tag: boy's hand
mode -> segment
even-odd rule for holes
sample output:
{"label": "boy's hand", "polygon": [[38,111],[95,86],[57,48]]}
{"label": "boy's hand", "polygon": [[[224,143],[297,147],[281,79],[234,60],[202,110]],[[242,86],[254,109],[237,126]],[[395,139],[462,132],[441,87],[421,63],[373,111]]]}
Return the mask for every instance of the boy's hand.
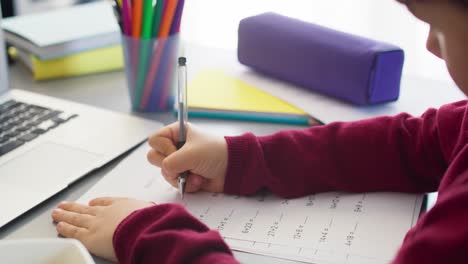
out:
{"label": "boy's hand", "polygon": [[178,151],[176,147],[179,136],[179,128],[178,123],[174,123],[165,127],[149,138],[149,143],[152,148],[148,153],[147,157],[150,163],[161,168],[162,174],[167,181],[172,185],[177,188],[178,176],[181,172],[189,171],[186,187],[186,192],[195,192],[201,190],[212,192],[222,192],[224,189],[224,182],[227,166],[228,151],[225,138],[202,134],[189,124],[187,128],[186,144]]}
{"label": "boy's hand", "polygon": [[154,205],[153,203],[149,202],[125,198],[120,198],[105,197],[94,199],[87,205],[71,202],[61,202],[58,206],[52,213],[52,218],[57,224],[56,228],[59,234],[65,237],[76,239],[83,243],[90,252],[95,255],[113,261],[117,261],[112,242],[113,235],[119,223],[134,211]]}

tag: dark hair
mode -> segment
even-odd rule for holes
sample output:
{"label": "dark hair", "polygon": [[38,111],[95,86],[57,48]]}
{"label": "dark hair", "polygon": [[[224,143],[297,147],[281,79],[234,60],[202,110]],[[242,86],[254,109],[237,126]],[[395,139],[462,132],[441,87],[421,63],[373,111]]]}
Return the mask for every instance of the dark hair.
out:
{"label": "dark hair", "polygon": [[[465,8],[468,8],[468,0],[450,0],[449,2],[461,5],[462,6]],[[398,0],[396,1],[400,2],[404,4],[407,4],[413,1],[424,2],[429,0]]]}
{"label": "dark hair", "polygon": [[464,6],[462,7],[468,8],[468,0],[459,0],[456,2],[458,2],[462,5]]}

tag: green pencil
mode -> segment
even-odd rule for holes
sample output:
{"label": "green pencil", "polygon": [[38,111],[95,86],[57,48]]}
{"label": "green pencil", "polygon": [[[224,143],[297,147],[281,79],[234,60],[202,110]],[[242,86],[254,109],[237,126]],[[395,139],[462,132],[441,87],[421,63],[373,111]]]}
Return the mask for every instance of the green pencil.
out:
{"label": "green pencil", "polygon": [[157,0],[157,2],[154,8],[154,12],[152,24],[153,25],[152,30],[152,37],[157,37],[159,33],[160,23],[161,25],[161,19],[163,14],[164,6],[164,1],[162,0]]}
{"label": "green pencil", "polygon": [[153,11],[152,0],[144,0],[143,10],[142,29],[142,38],[146,38],[148,39],[152,37],[152,27]]}

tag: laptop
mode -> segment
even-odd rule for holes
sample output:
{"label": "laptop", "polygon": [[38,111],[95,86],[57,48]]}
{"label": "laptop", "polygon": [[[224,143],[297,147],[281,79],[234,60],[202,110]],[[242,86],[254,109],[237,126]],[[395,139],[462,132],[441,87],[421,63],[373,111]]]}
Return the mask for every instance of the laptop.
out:
{"label": "laptop", "polygon": [[0,227],[6,224],[65,188],[91,171],[104,165],[143,141],[152,133],[160,128],[162,124],[124,114],[117,113],[68,101],[19,90],[10,90],[8,84],[8,65],[6,59],[4,37],[0,29]]}

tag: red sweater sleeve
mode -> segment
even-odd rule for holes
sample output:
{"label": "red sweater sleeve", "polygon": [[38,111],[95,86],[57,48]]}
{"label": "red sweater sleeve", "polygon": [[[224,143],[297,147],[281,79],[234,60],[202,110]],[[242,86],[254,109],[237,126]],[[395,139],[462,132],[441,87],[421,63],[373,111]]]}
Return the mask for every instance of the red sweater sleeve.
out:
{"label": "red sweater sleeve", "polygon": [[374,191],[427,192],[436,190],[454,152],[454,147],[459,136],[461,123],[466,109],[466,100],[443,106],[439,110],[429,109],[420,117],[413,117],[405,113],[391,117],[387,116],[352,122],[337,122],[322,126],[312,127],[304,130],[284,131],[268,136],[256,137],[250,133],[235,137],[225,137],[228,144],[228,166],[225,184],[225,192],[232,194],[249,195],[265,187],[279,195],[287,197],[297,197],[316,192],[331,191],[365,192]]}
{"label": "red sweater sleeve", "polygon": [[468,202],[468,173],[466,162],[468,159],[468,144],[460,157],[457,157],[459,165],[449,169],[449,175],[454,175],[454,180],[447,179],[448,185],[441,184],[437,201],[432,209],[419,219],[418,223],[408,232],[402,245],[395,259],[392,263],[397,264],[404,264],[421,263],[430,264],[449,263],[453,264],[460,263],[467,263],[468,259],[468,210],[466,210]]}
{"label": "red sweater sleeve", "polygon": [[114,233],[113,242],[114,247],[119,263],[125,264],[168,263],[220,263],[224,264],[233,263],[238,263],[234,258],[231,251],[217,231],[211,230],[205,225],[189,214],[182,206],[175,204],[162,204],[140,210],[135,212],[122,221]]}

